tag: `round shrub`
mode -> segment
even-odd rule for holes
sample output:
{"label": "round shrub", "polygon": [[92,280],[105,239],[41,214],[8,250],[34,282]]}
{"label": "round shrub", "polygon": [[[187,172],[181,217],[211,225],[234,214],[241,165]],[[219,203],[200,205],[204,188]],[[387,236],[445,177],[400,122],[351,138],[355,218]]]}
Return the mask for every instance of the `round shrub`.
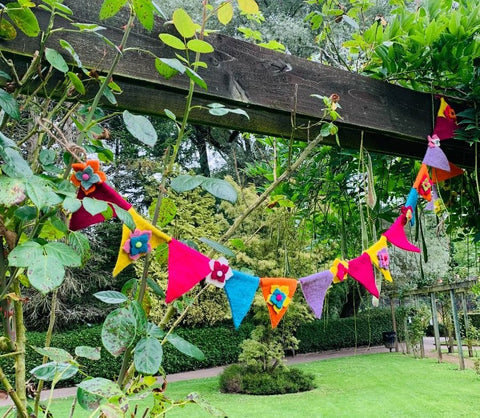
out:
{"label": "round shrub", "polygon": [[314,375],[295,368],[290,369],[285,367],[279,367],[270,372],[262,372],[257,369],[242,365],[231,365],[225,369],[220,378],[220,391],[226,393],[239,393],[255,395],[268,395],[294,393],[311,390],[315,388]]}

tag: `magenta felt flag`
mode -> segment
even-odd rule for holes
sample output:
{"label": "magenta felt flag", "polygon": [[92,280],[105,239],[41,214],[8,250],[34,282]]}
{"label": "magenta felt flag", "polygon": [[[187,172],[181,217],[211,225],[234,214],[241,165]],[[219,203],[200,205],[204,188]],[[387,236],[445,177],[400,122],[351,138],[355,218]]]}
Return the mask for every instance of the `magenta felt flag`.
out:
{"label": "magenta felt flag", "polygon": [[398,247],[407,251],[416,252],[420,253],[421,251],[420,249],[409,242],[407,238],[404,230],[404,226],[407,222],[406,216],[402,213],[395,221],[387,231],[383,234],[387,239],[390,243]]}
{"label": "magenta felt flag", "polygon": [[325,296],[327,291],[333,280],[334,276],[330,270],[326,270],[321,272],[299,279],[300,284],[304,295],[307,302],[315,314],[316,318],[321,318]]}
{"label": "magenta felt flag", "polygon": [[168,265],[168,281],[166,295],[166,304],[181,296],[190,290],[210,273],[211,269],[209,265],[210,259],[204,255],[190,247],[174,239],[169,242]]}
{"label": "magenta felt flag", "polygon": [[360,283],[375,297],[379,298],[379,292],[376,286],[374,272],[372,263],[370,257],[367,253],[362,253],[362,255],[354,259],[349,261],[348,274]]}
{"label": "magenta felt flag", "polygon": [[[117,191],[105,183],[97,184],[95,190],[87,196],[81,187],[78,189],[77,198],[83,201],[84,198],[87,197],[115,204],[124,210],[128,211],[132,206],[119,195]],[[72,214],[69,224],[69,229],[73,231],[83,229],[94,224],[103,222],[106,218],[101,214],[92,215],[84,209],[83,204],[77,211]],[[114,218],[116,215],[115,210],[112,208]]]}

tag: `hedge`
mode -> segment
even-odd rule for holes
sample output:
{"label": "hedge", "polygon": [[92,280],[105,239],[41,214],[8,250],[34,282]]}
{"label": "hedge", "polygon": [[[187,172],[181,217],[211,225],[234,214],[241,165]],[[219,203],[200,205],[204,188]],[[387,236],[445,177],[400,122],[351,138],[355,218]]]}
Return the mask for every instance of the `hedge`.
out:
{"label": "hedge", "polygon": [[[392,330],[390,311],[382,309],[373,309],[358,315],[354,318],[322,319],[300,325],[297,330],[296,336],[300,341],[298,352],[303,353],[365,345],[375,345],[382,344],[382,332]],[[240,352],[239,344],[249,336],[254,326],[250,322],[246,322],[236,331],[231,324],[207,328],[178,329],[177,334],[198,347],[205,353],[205,360],[197,361],[181,353],[168,343],[164,347],[164,357],[162,365],[166,373],[174,373],[235,363]],[[54,334],[51,346],[62,348],[73,355],[77,346],[83,345],[95,347],[101,346],[101,324],[88,327],[81,327],[75,330]],[[101,360],[95,362],[81,358],[82,371],[87,375],[115,379],[120,368],[121,358],[115,358],[102,348],[101,353]],[[26,371],[30,370],[41,363],[41,356],[34,351],[30,346],[43,347],[45,334],[38,332],[27,332],[27,339],[29,346],[27,350]],[[0,358],[0,365],[8,377],[13,381],[14,371],[12,358]],[[77,373],[71,380],[59,382],[63,386],[75,384],[83,379],[84,375]],[[403,319],[397,316],[397,320],[400,330]]]}

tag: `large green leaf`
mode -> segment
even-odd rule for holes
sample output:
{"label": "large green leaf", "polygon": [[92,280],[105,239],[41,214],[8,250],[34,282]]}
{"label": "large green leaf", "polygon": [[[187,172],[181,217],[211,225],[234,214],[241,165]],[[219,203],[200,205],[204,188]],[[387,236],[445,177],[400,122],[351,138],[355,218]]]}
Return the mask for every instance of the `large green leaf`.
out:
{"label": "large green leaf", "polygon": [[203,53],[210,53],[214,52],[214,49],[212,45],[205,41],[204,41],[197,39],[192,39],[187,42],[187,48],[192,51],[194,52]]}
{"label": "large green leaf", "polygon": [[158,339],[164,338],[165,332],[159,328],[156,324],[149,322],[148,321],[146,328],[146,336],[148,337],[152,337]]}
{"label": "large green leaf", "polygon": [[26,242],[16,247],[9,253],[8,258],[9,263],[11,266],[22,267],[27,267],[31,263],[44,257],[43,248],[40,244],[34,241],[26,241]]}
{"label": "large green leaf", "polygon": [[129,112],[126,109],[123,113],[123,118],[125,125],[127,129],[134,137],[142,142],[147,145],[153,147],[158,139],[155,129],[149,120],[145,116],[139,115],[134,115]]}
{"label": "large green leaf", "polygon": [[93,296],[105,303],[110,304],[120,304],[125,302],[129,299],[122,293],[117,291],[109,290],[111,291],[102,291],[94,293]]}
{"label": "large green leaf", "polygon": [[54,347],[43,347],[45,348],[37,347],[32,347],[35,351],[44,356],[46,356],[51,360],[58,363],[65,362],[69,362],[73,360],[73,356],[69,353],[63,349]]}
{"label": "large green leaf", "polygon": [[172,199],[169,198],[165,196],[162,200],[159,213],[159,217],[157,223],[161,228],[167,225],[173,220],[176,215],[177,211],[177,207]]}
{"label": "large green leaf", "polygon": [[50,183],[37,176],[33,176],[26,184],[26,191],[28,196],[36,207],[40,210],[44,208],[50,207],[62,203],[63,199],[57,194],[55,192]]}
{"label": "large green leaf", "polygon": [[24,201],[26,196],[25,195],[25,185],[23,181],[19,179],[9,178],[11,177],[2,176],[0,179],[0,204],[8,207],[16,205]]}
{"label": "large green leaf", "polygon": [[101,7],[99,15],[100,19],[103,20],[113,16],[117,14],[123,7],[127,2],[127,0],[104,0],[104,1]]}
{"label": "large green leaf", "polygon": [[106,201],[91,198],[87,197],[84,197],[82,201],[83,206],[85,210],[93,216],[98,215],[96,214],[102,213],[108,210],[109,207]]}
{"label": "large green leaf", "polygon": [[133,0],[133,4],[135,13],[142,26],[149,31],[153,29],[154,21],[154,7],[151,0]]}
{"label": "large green leaf", "polygon": [[69,69],[68,65],[63,57],[60,53],[55,50],[51,48],[46,48],[45,51],[45,57],[52,67],[53,67],[63,73],[67,73]]}
{"label": "large green leaf", "polygon": [[207,178],[203,176],[179,175],[171,181],[171,185],[172,189],[178,193],[180,193],[195,189],[197,187],[203,183]]}
{"label": "large green leaf", "polygon": [[101,403],[113,398],[122,398],[124,395],[119,386],[113,381],[103,378],[94,378],[92,379],[85,380],[78,384],[77,395],[78,402],[84,409],[91,410],[96,410]]}
{"label": "large green leaf", "polygon": [[54,256],[44,256],[28,263],[27,275],[31,286],[38,290],[42,293],[45,294],[59,287],[63,283],[65,275],[65,270],[60,260]]}
{"label": "large green leaf", "polygon": [[38,213],[37,209],[33,206],[29,206],[25,205],[20,207],[15,211],[15,216],[21,220],[25,222],[26,221],[32,220],[36,218]]}
{"label": "large green leaf", "polygon": [[136,370],[140,373],[150,375],[156,374],[161,366],[163,355],[163,349],[158,339],[151,337],[147,337],[139,340],[134,351],[134,362]]}
{"label": "large green leaf", "polygon": [[63,202],[62,205],[64,209],[68,211],[73,213],[80,209],[82,205],[82,201],[76,198],[68,197],[66,197]]}
{"label": "large green leaf", "polygon": [[233,186],[225,180],[214,178],[207,178],[201,183],[202,188],[216,197],[221,199],[226,200],[232,203],[235,203],[237,199],[237,193]]}
{"label": "large green leaf", "polygon": [[33,12],[27,7],[23,7],[18,3],[8,3],[6,7],[6,12],[9,17],[16,26],[26,35],[30,37],[36,37],[40,32],[40,28],[37,20]]}
{"label": "large green leaf", "polygon": [[217,11],[217,17],[220,23],[224,25],[226,25],[232,20],[233,16],[233,8],[232,3],[224,1],[220,6]]}
{"label": "large green leaf", "polygon": [[197,360],[205,360],[205,355],[199,348],[185,340],[179,336],[173,333],[171,333],[167,336],[167,340],[178,350],[184,354]]}
{"label": "large green leaf", "polygon": [[4,90],[0,88],[0,107],[4,110],[7,115],[16,120],[20,119],[20,112],[18,104],[15,98],[8,93]]}
{"label": "large green leaf", "polygon": [[45,364],[37,366],[29,372],[34,375],[37,379],[46,381],[61,380],[65,380],[70,378],[75,375],[78,371],[78,367],[70,363],[61,362],[61,363],[54,362],[50,362]]}
{"label": "large green leaf", "polygon": [[180,34],[185,38],[192,38],[195,34],[197,27],[197,25],[193,22],[191,18],[185,10],[181,8],[174,10],[173,17],[173,22],[175,27]]}
{"label": "large green leaf", "polygon": [[127,308],[120,308],[111,312],[104,321],[101,334],[103,345],[108,352],[114,356],[117,356],[121,354],[132,344],[136,334],[136,320],[133,314]]}
{"label": "large green leaf", "polygon": [[16,38],[17,34],[17,33],[14,27],[11,23],[4,19],[3,18],[0,22],[0,39],[5,40],[12,40]]}
{"label": "large green leaf", "polygon": [[100,347],[80,346],[75,347],[75,352],[76,356],[86,358],[90,360],[100,360],[101,356],[101,351]]}
{"label": "large green leaf", "polygon": [[59,260],[62,265],[70,267],[79,267],[81,264],[81,256],[76,252],[68,245],[64,243],[60,242],[49,242],[44,245],[44,250],[48,256],[55,256]]}
{"label": "large green leaf", "polygon": [[235,253],[227,247],[219,243],[204,237],[200,237],[199,240],[219,252],[228,256],[235,257]]}
{"label": "large green leaf", "polygon": [[142,306],[138,301],[134,300],[129,306],[129,309],[135,318],[136,322],[137,332],[140,335],[144,333],[147,322],[147,316]]}

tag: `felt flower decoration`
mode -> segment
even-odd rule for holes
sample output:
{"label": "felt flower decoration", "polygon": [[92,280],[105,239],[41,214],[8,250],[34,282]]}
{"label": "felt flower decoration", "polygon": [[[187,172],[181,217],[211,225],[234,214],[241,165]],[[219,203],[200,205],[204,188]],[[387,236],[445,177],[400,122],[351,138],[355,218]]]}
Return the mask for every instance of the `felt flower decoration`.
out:
{"label": "felt flower decoration", "polygon": [[289,289],[288,286],[284,286],[272,285],[271,288],[271,292],[268,298],[267,303],[269,303],[278,314],[282,309],[287,307],[290,303],[290,299],[288,296]]}
{"label": "felt flower decoration", "polygon": [[341,260],[337,257],[333,262],[332,266],[329,270],[333,275],[333,282],[335,283],[339,283],[344,280],[345,276],[347,275],[348,269],[348,262]]}
{"label": "felt flower decoration", "polygon": [[379,251],[378,251],[377,255],[379,267],[383,269],[389,269],[389,256],[388,252],[386,248],[383,248]]}
{"label": "felt flower decoration", "polygon": [[106,181],[106,175],[100,169],[98,160],[89,160],[85,163],[77,163],[71,164],[74,172],[71,176],[71,181],[75,186],[80,187],[85,193],[87,195],[95,191],[97,184],[100,184]]}
{"label": "felt flower decoration", "polygon": [[148,230],[142,231],[136,228],[135,231],[131,233],[129,239],[126,240],[122,248],[128,255],[132,260],[137,260],[140,256],[151,252],[151,247],[150,240],[152,235],[152,231]]}
{"label": "felt flower decoration", "polygon": [[428,169],[426,164],[422,164],[421,168],[418,173],[415,181],[412,187],[418,191],[418,195],[429,201],[431,200],[431,189],[432,183],[429,174]]}
{"label": "felt flower decoration", "polygon": [[[380,271],[386,280],[392,282],[392,278],[389,269],[389,255],[387,245],[387,240],[386,236],[382,235],[378,241],[364,252],[369,255],[371,261]],[[378,283],[377,284],[377,287],[380,291]]]}
{"label": "felt flower decoration", "polygon": [[440,100],[440,104],[435,123],[433,134],[438,136],[440,140],[448,139],[454,137],[454,131],[458,128],[456,115],[454,109],[447,103],[443,97]]}
{"label": "felt flower decoration", "polygon": [[211,273],[206,276],[206,282],[220,288],[224,287],[226,282],[233,274],[232,270],[229,266],[227,258],[221,257],[217,260],[210,260],[209,265],[211,269]]}

